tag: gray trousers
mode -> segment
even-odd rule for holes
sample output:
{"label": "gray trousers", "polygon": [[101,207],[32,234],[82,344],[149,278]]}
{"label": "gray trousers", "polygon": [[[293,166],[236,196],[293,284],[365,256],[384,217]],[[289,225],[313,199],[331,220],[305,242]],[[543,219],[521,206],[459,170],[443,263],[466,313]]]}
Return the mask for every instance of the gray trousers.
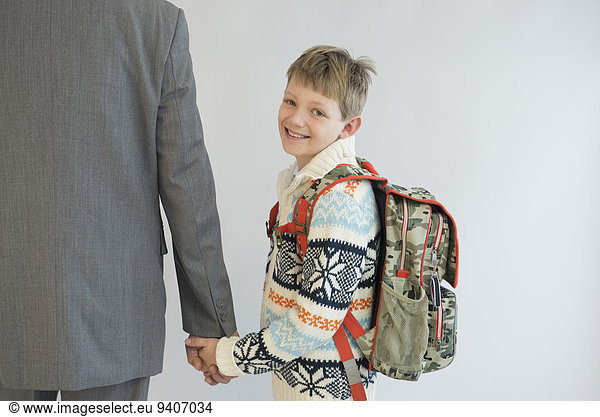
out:
{"label": "gray trousers", "polygon": [[[99,387],[76,391],[60,391],[62,401],[146,401],[148,396],[149,381],[151,377],[143,377],[113,385]],[[0,382],[0,401],[53,401],[57,400],[58,391],[26,390],[13,389],[7,388]]]}

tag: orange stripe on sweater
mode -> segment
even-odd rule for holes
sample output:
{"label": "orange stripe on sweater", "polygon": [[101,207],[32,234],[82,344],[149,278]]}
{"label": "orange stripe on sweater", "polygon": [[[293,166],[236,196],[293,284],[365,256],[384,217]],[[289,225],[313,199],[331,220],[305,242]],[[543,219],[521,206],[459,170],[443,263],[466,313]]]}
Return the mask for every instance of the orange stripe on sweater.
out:
{"label": "orange stripe on sweater", "polygon": [[313,314],[304,308],[300,306],[300,312],[298,316],[300,320],[306,324],[323,330],[330,331],[334,331],[338,329],[342,323],[342,320],[332,320],[324,318],[318,315]]}
{"label": "orange stripe on sweater", "polygon": [[[300,312],[298,315],[299,319],[304,323],[317,328],[328,331],[334,331],[338,329],[342,323],[342,320],[334,320],[328,319],[310,312],[300,305]],[[272,289],[270,287],[268,298],[278,305],[285,308],[291,308],[297,305],[296,301],[278,294]],[[358,310],[362,310],[372,307],[372,297],[368,297],[370,298],[353,300],[350,306],[350,311]]]}
{"label": "orange stripe on sweater", "polygon": [[270,288],[268,298],[270,299],[276,304],[282,307],[287,308],[291,308],[297,305],[296,301],[283,296],[276,293],[275,292],[272,288]]}
{"label": "orange stripe on sweater", "polygon": [[[291,308],[297,305],[296,301],[283,296],[278,294],[270,287],[268,298],[272,300],[276,304],[282,307],[287,308]],[[365,299],[364,298],[353,300],[350,305],[349,309],[350,311],[361,310],[367,309],[372,307],[373,300],[372,297],[369,297]]]}
{"label": "orange stripe on sweater", "polygon": [[361,310],[367,309],[372,307],[373,300],[372,297],[369,297],[365,299],[357,299],[352,301],[350,307],[350,311]]}

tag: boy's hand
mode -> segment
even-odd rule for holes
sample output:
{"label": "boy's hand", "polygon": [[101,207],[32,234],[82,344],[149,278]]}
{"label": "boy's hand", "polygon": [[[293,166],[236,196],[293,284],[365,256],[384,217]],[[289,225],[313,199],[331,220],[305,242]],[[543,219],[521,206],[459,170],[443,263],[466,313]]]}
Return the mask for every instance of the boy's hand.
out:
{"label": "boy's hand", "polygon": [[231,379],[238,377],[232,377],[226,376],[221,373],[216,365],[211,365],[208,372],[204,372],[205,379],[204,379],[207,384],[214,386],[220,383],[225,384],[229,383]]}

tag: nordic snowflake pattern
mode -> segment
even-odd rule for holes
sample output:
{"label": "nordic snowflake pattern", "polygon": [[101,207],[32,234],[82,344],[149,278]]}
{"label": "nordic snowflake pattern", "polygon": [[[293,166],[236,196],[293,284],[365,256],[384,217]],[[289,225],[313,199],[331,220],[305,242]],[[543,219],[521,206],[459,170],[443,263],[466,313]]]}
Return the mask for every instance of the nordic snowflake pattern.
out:
{"label": "nordic snowflake pattern", "polygon": [[[332,339],[333,333],[348,309],[352,308],[361,325],[368,325],[371,319],[377,253],[380,237],[378,219],[372,214],[376,208],[369,183],[364,182],[352,188],[353,196],[343,193],[344,183],[337,185],[315,205],[305,257],[299,257],[296,238],[293,234],[282,233],[279,248],[272,237],[270,244],[261,321],[263,328],[260,332],[249,334],[236,343],[233,351],[234,361],[242,372],[253,374],[272,371],[282,384],[292,388],[302,398],[325,399],[350,399],[351,394],[346,375]],[[375,383],[376,373],[368,371],[368,361],[362,355],[356,360],[365,389]],[[358,351],[355,341],[350,337],[350,345]],[[289,221],[291,213],[286,214]]]}

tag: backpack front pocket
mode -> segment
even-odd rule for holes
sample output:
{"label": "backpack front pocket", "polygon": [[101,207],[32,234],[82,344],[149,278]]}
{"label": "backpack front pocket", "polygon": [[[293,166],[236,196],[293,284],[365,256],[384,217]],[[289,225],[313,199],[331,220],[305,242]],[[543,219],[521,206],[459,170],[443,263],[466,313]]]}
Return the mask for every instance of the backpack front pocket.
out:
{"label": "backpack front pocket", "polygon": [[428,313],[428,321],[429,335],[427,351],[425,357],[426,361],[426,365],[423,372],[430,372],[442,369],[448,366],[453,360],[455,355],[457,331],[457,311],[456,298],[454,292],[444,287],[441,287],[441,309],[437,309],[435,306],[431,305]]}
{"label": "backpack front pocket", "polygon": [[425,292],[419,284],[408,278],[395,278],[393,282],[394,289],[384,281],[382,285],[379,316],[377,326],[375,344],[372,359],[373,368],[387,375],[398,379],[417,380],[423,368],[424,355],[427,347],[428,336],[427,319],[427,299]]}

